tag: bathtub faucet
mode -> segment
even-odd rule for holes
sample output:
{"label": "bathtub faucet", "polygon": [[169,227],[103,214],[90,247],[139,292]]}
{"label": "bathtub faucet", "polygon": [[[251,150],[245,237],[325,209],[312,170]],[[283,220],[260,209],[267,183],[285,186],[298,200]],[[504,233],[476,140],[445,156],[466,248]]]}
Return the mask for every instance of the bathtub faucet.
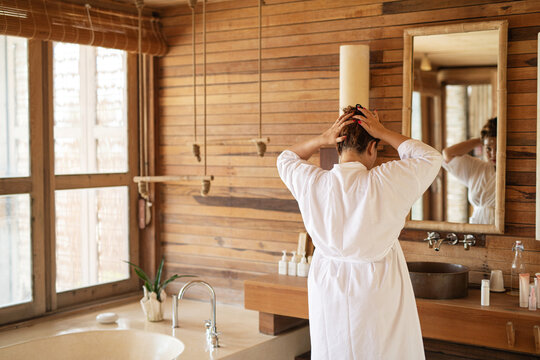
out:
{"label": "bathtub faucet", "polygon": [[204,281],[200,280],[194,280],[185,284],[180,290],[177,296],[173,294],[172,323],[172,327],[175,328],[179,327],[178,322],[178,303],[183,297],[186,291],[191,287],[195,285],[200,284],[209,290],[211,297],[211,319],[205,321],[206,335],[208,344],[213,348],[219,347],[219,342],[218,335],[221,334],[217,331],[216,320],[216,299],[215,292],[211,285]]}

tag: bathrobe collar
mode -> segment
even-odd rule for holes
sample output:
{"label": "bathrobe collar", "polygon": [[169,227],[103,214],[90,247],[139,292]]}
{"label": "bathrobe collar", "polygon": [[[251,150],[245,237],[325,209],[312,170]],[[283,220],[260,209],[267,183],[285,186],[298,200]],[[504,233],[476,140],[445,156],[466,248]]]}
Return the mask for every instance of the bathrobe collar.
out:
{"label": "bathrobe collar", "polygon": [[355,162],[347,162],[338,164],[334,164],[334,169],[348,169],[350,168],[363,170],[367,170],[367,168],[365,165],[358,161],[353,161]]}

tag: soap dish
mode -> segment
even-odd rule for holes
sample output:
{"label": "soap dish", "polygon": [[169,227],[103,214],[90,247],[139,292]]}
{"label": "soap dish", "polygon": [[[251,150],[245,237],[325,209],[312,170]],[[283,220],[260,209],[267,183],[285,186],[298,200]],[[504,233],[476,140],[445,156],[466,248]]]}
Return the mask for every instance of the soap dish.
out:
{"label": "soap dish", "polygon": [[107,312],[109,313],[103,313],[99,314],[96,316],[96,320],[100,323],[105,324],[109,324],[114,323],[118,320],[118,316],[116,313],[112,312]]}

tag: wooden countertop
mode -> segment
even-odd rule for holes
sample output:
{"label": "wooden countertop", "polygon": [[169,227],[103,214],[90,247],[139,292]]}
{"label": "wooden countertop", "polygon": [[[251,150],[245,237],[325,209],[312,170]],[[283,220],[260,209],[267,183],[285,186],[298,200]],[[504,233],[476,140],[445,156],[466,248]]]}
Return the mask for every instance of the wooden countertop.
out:
{"label": "wooden countertop", "polygon": [[[536,311],[530,311],[526,308],[519,308],[519,297],[507,295],[506,293],[490,293],[490,306],[480,306],[480,290],[471,288],[470,287],[468,296],[464,298],[438,300],[417,298],[416,301],[419,306],[426,304],[449,307],[475,309],[487,312],[493,312],[530,317],[540,320],[540,309]],[[307,278],[289,276],[274,274],[268,274],[245,281],[245,287],[249,289],[245,297],[247,309],[262,311],[252,307],[257,307],[261,302],[256,298],[251,290],[254,288],[273,289],[278,292],[282,291],[289,296],[306,296],[304,305],[307,306]],[[308,319],[307,310],[295,305],[293,308],[298,310],[284,310],[280,315],[292,316]],[[280,304],[293,300],[282,297],[276,299]],[[267,298],[263,303],[272,302],[273,298]]]}
{"label": "wooden countertop", "polygon": [[299,318],[308,319],[308,309],[307,278],[275,274],[267,274],[244,282],[244,304],[247,309],[255,310],[261,312]]}
{"label": "wooden countertop", "polygon": [[[540,342],[540,328],[536,330],[535,326],[540,326],[540,310],[534,311],[519,307],[519,298],[502,293],[490,293],[490,306],[485,307],[480,305],[480,289],[469,289],[469,295],[465,298],[445,300],[416,299],[422,329],[423,337],[467,344],[485,346],[508,350],[533,353],[537,351],[534,332],[538,331],[536,342]],[[297,318],[308,319],[307,284],[307,278],[294,277],[275,274],[269,274],[245,281],[245,308],[259,312]],[[515,339],[512,345],[512,332]]]}

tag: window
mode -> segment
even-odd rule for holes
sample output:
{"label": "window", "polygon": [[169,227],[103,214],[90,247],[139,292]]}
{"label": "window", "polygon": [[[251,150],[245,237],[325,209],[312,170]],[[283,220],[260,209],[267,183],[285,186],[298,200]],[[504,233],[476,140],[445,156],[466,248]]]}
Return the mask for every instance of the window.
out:
{"label": "window", "polygon": [[127,130],[126,55],[124,51],[61,43],[54,43],[53,53],[54,115],[54,132],[55,174],[120,173],[127,171]]}
{"label": "window", "polygon": [[[29,178],[29,148],[28,83],[27,40],[21,38],[0,36],[0,166],[0,178]],[[0,194],[0,289],[0,307],[4,307],[24,303],[28,303],[32,301],[31,237],[30,232],[31,221],[30,214],[30,194],[21,189],[21,194]]]}
{"label": "window", "polygon": [[0,141],[0,177],[24,177],[29,175],[29,132],[28,127],[29,123],[28,106],[28,80],[27,43],[26,39],[14,37],[0,36],[0,82],[1,86],[0,93]]}
{"label": "window", "polygon": [[[61,43],[53,43],[54,154],[55,175],[110,173],[124,173],[128,169],[127,149],[126,55],[124,51]],[[129,278],[129,267],[120,259],[128,259],[128,186],[119,186],[93,189],[55,190],[56,238],[56,288],[58,292]],[[72,185],[77,186],[77,179],[73,178]],[[118,185],[126,184],[119,180]]]}
{"label": "window", "polygon": [[[128,265],[121,260],[138,259],[138,234],[135,218],[136,187],[132,179],[137,170],[137,151],[131,139],[136,139],[136,117],[131,104],[135,103],[136,93],[127,84],[134,84],[135,57],[125,51],[63,43],[49,43],[13,37],[0,36],[0,137],[0,286],[5,290],[0,293],[0,323],[16,321],[60,308],[133,290],[138,287],[138,280],[130,276]],[[43,93],[44,88],[52,91]]]}

